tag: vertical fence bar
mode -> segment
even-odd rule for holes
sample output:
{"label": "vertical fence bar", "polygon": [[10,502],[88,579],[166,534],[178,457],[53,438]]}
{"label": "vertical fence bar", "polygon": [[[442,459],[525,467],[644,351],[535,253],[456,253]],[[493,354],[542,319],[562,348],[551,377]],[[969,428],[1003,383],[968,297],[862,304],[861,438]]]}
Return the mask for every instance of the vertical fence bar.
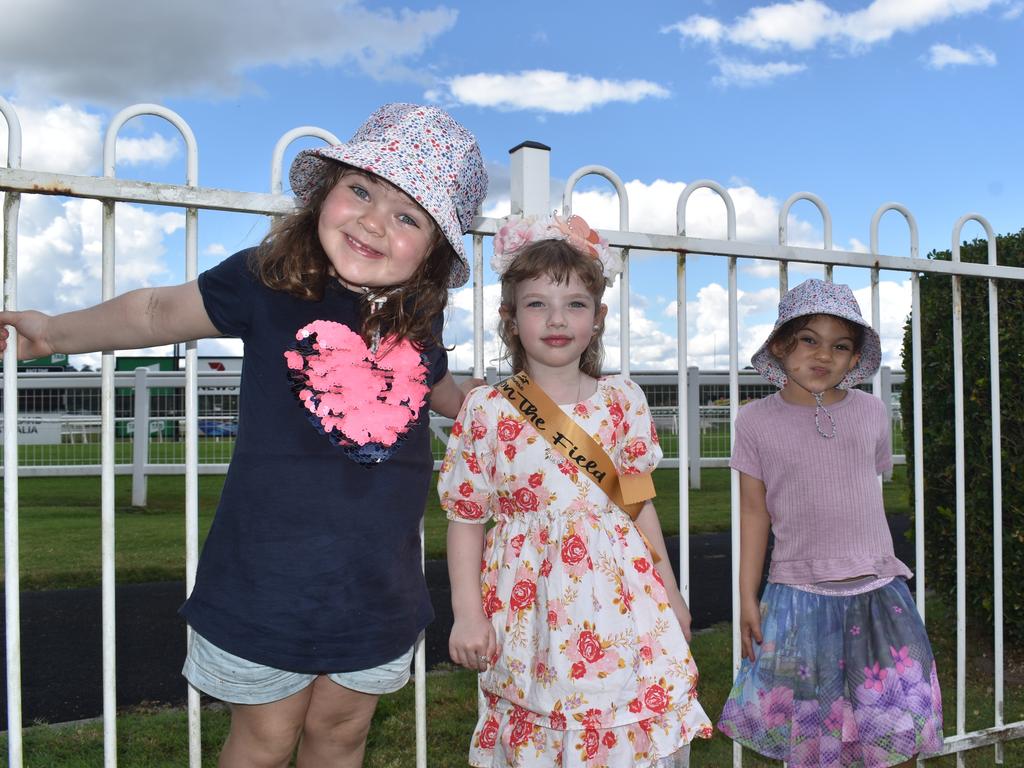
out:
{"label": "vertical fence bar", "polygon": [[690,438],[690,399],[688,359],[688,342],[686,292],[686,253],[679,252],[676,259],[677,291],[677,436],[679,465],[678,480],[679,515],[679,567],[678,580],[683,599],[690,605],[689,585],[689,492],[690,462],[699,468],[699,450],[693,454]]}
{"label": "vertical fence bar", "polygon": [[[992,444],[993,520],[993,572],[994,586],[993,599],[994,621],[994,698],[995,728],[1001,728],[1004,724],[1004,624],[1002,508],[1000,364],[998,308],[998,288],[996,279],[989,279],[989,318]],[[996,238],[989,232],[989,264],[996,265]],[[1004,745],[999,741],[995,747],[995,760],[998,765],[1004,763]]]}
{"label": "vertical fence bar", "polygon": [[914,271],[911,278],[912,290],[911,330],[912,334],[912,381],[914,448],[914,510],[915,532],[915,556],[916,603],[923,622],[925,620],[925,577],[926,563],[924,541],[925,536],[924,519],[924,464],[923,431],[923,388],[922,375],[920,273]]}
{"label": "vertical fence bar", "polygon": [[[572,194],[577,183],[586,175],[598,175],[609,181],[615,188],[619,204],[619,231],[629,232],[629,208],[628,197],[625,186],[617,174],[605,167],[597,165],[588,165],[575,170],[567,180],[563,194],[562,207],[563,216],[569,217],[572,213]],[[623,269],[619,278],[620,304],[620,371],[624,377],[630,375],[629,268],[629,249],[624,247],[621,252],[623,263]]]}
{"label": "vertical fence bar", "polygon": [[[731,583],[732,587],[733,661],[734,676],[739,669],[741,658],[739,581],[740,575],[740,479],[738,470],[730,469],[731,525],[731,548],[732,556]],[[730,257],[728,263],[729,321],[729,392],[730,414],[730,446],[735,445],[735,424],[739,406],[738,365],[738,308],[737,257]],[[734,742],[733,747],[733,763],[736,768],[742,765],[742,749],[739,744]]]}
{"label": "vertical fence bar", "polygon": [[[994,720],[997,728],[1004,724],[1003,569],[1001,445],[1000,359],[998,315],[998,289],[996,280],[991,277],[988,281],[989,323],[989,347],[991,412],[993,558],[994,666]],[[953,230],[953,261],[960,262],[960,245],[962,227],[969,221],[975,221],[984,228],[987,240],[987,259],[990,266],[997,266],[997,239],[989,222],[981,214],[972,213],[961,216]],[[995,763],[1003,763],[1003,745],[997,742],[995,746]],[[958,510],[959,514],[960,488],[958,484]]]}
{"label": "vertical fence bar", "polygon": [[[198,564],[199,543],[198,470],[198,374],[197,341],[186,342],[185,365],[185,487],[186,593],[190,595],[195,583],[195,576]],[[201,761],[201,722],[199,706],[199,692],[189,685],[188,696],[189,768],[199,768]],[[189,207],[185,209],[186,225],[186,281],[196,280],[198,274],[198,212],[196,208]],[[185,138],[188,149],[187,184],[191,186],[198,186],[198,153],[192,132],[184,122],[179,119],[180,123],[173,120]],[[190,628],[186,633],[186,643],[190,632]]]}
{"label": "vertical fence bar", "polygon": [[[964,414],[962,328],[961,275],[952,274],[952,303],[954,382],[955,488],[955,513],[957,570],[956,583],[957,636],[956,665],[956,735],[965,734],[966,697],[966,589],[965,498]],[[952,257],[955,263],[960,261],[959,245],[960,227],[954,227]],[[963,752],[957,752],[957,768],[964,768]]]}
{"label": "vertical fence bar", "polygon": [[[104,766],[114,768],[116,763],[115,543],[114,490],[114,422],[113,381],[115,361],[113,351],[104,351],[102,371],[101,515],[102,529],[103,665]],[[191,593],[198,556],[198,482],[196,341],[186,344],[186,374],[185,395],[186,407],[185,473],[186,589]],[[112,120],[106,132],[103,153],[104,177],[115,177],[117,133],[127,121],[137,116],[152,115],[165,119],[178,129],[186,145],[187,160],[186,185],[198,187],[198,154],[194,134],[185,121],[173,111],[157,104],[137,104],[121,110]],[[115,214],[114,201],[103,201],[103,301],[114,297]],[[186,281],[197,277],[197,235],[198,211],[194,206],[185,209],[186,228],[185,237]],[[198,693],[189,689],[189,760],[191,766],[198,766],[199,755]],[[148,424],[145,435],[148,442]]]}
{"label": "vertical fence bar", "polygon": [[[18,404],[17,395],[17,337],[12,327],[4,357],[3,383],[4,497],[5,652],[6,674],[8,762],[12,768],[21,768],[23,759],[21,676],[19,508]],[[5,192],[3,206],[3,310],[11,311],[17,310],[17,235],[21,193]],[[16,113],[10,103],[0,97],[0,111],[5,117],[8,129],[7,167],[21,168],[21,126]]]}
{"label": "vertical fence bar", "polygon": [[[729,257],[728,266],[729,314],[729,351],[730,359],[729,382],[730,414],[730,445],[734,444],[735,419],[738,411],[739,392],[738,377],[738,310],[737,257]],[[732,658],[734,676],[740,665],[739,607],[738,591],[739,583],[739,476],[737,470],[730,470],[731,486],[731,577],[733,629],[732,634]],[[736,236],[736,216],[734,203],[726,188],[713,180],[701,179],[688,184],[678,198],[676,209],[677,232],[684,237],[686,233],[686,206],[691,195],[699,189],[709,189],[718,194],[726,208],[727,239],[734,240]],[[739,744],[733,743],[733,765],[737,768],[742,765],[742,749]],[[681,484],[680,490],[681,508],[685,488]],[[681,462],[680,474],[685,470]]]}

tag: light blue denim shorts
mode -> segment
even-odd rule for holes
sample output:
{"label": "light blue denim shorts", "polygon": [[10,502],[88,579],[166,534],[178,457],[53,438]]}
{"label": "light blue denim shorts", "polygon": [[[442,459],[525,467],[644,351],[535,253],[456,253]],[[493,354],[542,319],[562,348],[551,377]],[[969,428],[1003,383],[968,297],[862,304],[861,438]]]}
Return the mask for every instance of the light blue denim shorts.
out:
{"label": "light blue denim shorts", "polygon": [[[182,673],[192,686],[213,697],[233,704],[264,704],[280,700],[301,691],[312,683],[319,675],[280,670],[238,657],[214,645],[196,632],[192,632]],[[373,695],[391,693],[404,687],[410,678],[410,668],[414,651],[414,646],[401,656],[375,668],[357,671],[327,674],[332,681],[346,688]]]}

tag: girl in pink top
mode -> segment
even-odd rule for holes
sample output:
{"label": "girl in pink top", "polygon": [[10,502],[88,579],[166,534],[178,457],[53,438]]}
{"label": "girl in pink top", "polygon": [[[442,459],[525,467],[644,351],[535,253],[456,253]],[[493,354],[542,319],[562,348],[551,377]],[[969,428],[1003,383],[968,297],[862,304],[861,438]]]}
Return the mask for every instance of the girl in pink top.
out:
{"label": "girl in pink top", "polygon": [[[494,268],[502,280],[500,335],[508,347],[513,370],[526,373],[553,403],[541,405],[544,421],[529,417],[521,399],[514,406],[502,393],[506,387],[481,387],[471,391],[453,428],[440,474],[439,493],[449,519],[448,556],[454,616],[449,648],[453,661],[480,672],[479,715],[470,743],[469,764],[480,768],[683,768],[691,738],[711,736],[711,724],[696,698],[697,669],[688,646],[690,615],[671,571],[648,478],[662,455],[643,391],[624,376],[600,376],[605,308],[601,301],[606,284],[621,268],[621,259],[579,218],[546,217],[538,220],[514,218],[496,234]],[[576,447],[594,439],[593,458],[603,451],[621,487],[649,485],[632,499],[641,507],[635,521],[587,474],[590,463],[563,456],[546,436],[571,434]],[[572,433],[572,421],[584,435]]]}
{"label": "girl in pink top", "polygon": [[[849,286],[809,279],[783,296],[773,332],[751,360],[755,368],[781,391],[743,407],[737,417],[731,466],[740,472],[741,535],[740,578],[742,665],[718,725],[721,731],[745,746],[794,767],[869,768],[913,763],[912,758],[941,750],[941,699],[929,639],[904,580],[912,574],[894,555],[877,475],[892,467],[888,412],[882,401],[852,387],[874,375],[882,359],[878,334],[863,318]],[[757,598],[770,528],[775,538],[768,583],[759,604]]]}

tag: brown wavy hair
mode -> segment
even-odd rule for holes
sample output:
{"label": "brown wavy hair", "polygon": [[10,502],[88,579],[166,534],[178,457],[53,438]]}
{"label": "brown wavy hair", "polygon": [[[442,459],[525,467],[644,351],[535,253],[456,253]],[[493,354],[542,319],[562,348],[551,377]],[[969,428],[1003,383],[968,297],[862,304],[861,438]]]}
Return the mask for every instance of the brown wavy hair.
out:
{"label": "brown wavy hair", "polygon": [[[252,258],[251,267],[260,281],[270,289],[282,291],[302,300],[321,301],[330,280],[336,279],[318,235],[318,224],[323,204],[328,194],[349,173],[359,169],[332,161],[324,163],[324,175],[309,199],[292,213],[276,219]],[[368,289],[360,299],[361,317],[360,334],[368,346],[376,335],[386,337],[393,334],[400,339],[408,339],[420,347],[442,343],[433,329],[435,319],[444,312],[448,301],[448,280],[454,261],[459,257],[432,218],[434,237],[427,257],[404,284]],[[400,188],[378,176],[377,181],[401,192]],[[374,301],[385,299],[379,309],[373,310]]]}
{"label": "brown wavy hair", "polygon": [[598,327],[580,359],[579,368],[587,375],[595,378],[600,377],[604,354],[602,339],[605,326],[603,316],[598,317],[605,286],[602,265],[598,260],[579,252],[563,240],[546,239],[530,243],[521,250],[501,278],[501,307],[503,311],[498,328],[498,334],[504,346],[503,360],[509,363],[513,372],[526,370],[526,355],[519,336],[511,332],[516,309],[515,296],[516,287],[523,281],[542,276],[549,276],[556,284],[566,284],[575,273],[595,302],[595,317]]}

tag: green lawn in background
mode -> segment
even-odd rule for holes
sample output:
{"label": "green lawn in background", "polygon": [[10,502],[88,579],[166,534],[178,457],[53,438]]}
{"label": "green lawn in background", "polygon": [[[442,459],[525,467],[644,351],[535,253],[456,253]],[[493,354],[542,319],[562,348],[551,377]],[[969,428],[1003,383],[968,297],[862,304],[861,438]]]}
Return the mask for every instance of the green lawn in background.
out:
{"label": "green lawn in background", "polygon": [[[100,581],[100,477],[69,477],[47,478],[27,477],[19,480],[21,584],[23,589],[68,588],[99,585]],[[184,507],[184,476],[151,476],[148,482],[148,507],[141,509],[130,506],[131,477],[118,475],[115,480],[116,579],[122,583],[184,579],[185,548]],[[728,469],[703,469],[701,490],[690,492],[690,530],[694,533],[729,530],[730,474]],[[658,470],[653,477],[658,494],[655,503],[666,535],[678,535],[679,470]],[[427,559],[444,559],[447,523],[433,486],[427,498],[424,524]],[[200,538],[205,539],[223,483],[223,475],[204,475],[199,477]],[[887,511],[893,514],[909,514],[904,467],[897,467],[892,481],[883,485]]]}

